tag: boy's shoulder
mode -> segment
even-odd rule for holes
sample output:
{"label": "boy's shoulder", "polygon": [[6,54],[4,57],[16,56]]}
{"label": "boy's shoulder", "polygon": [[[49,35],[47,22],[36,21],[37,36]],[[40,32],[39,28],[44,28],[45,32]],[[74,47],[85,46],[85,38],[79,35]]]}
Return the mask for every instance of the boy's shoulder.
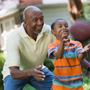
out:
{"label": "boy's shoulder", "polygon": [[48,47],[53,47],[59,45],[55,42],[53,42],[49,44]]}
{"label": "boy's shoulder", "polygon": [[75,40],[71,40],[70,38],[70,43],[74,44],[78,44],[82,42]]}

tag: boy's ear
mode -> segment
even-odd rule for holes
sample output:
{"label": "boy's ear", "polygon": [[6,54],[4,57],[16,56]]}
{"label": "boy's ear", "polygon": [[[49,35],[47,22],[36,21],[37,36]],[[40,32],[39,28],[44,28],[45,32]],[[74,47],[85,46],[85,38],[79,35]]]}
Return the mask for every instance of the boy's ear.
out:
{"label": "boy's ear", "polygon": [[52,28],[51,32],[54,36],[55,34],[55,32]]}

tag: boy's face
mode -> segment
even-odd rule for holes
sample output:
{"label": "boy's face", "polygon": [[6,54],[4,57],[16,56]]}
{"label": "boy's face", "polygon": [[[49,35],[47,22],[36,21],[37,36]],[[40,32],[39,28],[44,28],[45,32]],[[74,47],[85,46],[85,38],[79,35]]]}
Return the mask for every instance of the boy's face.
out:
{"label": "boy's face", "polygon": [[67,22],[63,20],[58,20],[60,21],[56,21],[54,25],[54,30],[53,28],[52,32],[56,37],[59,41],[60,39],[60,35],[64,37],[65,38],[67,38],[69,34],[68,23]]}

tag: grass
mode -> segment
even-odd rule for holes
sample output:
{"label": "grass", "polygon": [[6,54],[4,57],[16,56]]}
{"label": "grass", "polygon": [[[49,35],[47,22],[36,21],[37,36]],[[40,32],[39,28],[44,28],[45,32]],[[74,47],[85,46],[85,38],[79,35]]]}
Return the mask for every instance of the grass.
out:
{"label": "grass", "polygon": [[24,86],[26,87],[23,88],[23,90],[37,90],[35,88],[28,84]]}

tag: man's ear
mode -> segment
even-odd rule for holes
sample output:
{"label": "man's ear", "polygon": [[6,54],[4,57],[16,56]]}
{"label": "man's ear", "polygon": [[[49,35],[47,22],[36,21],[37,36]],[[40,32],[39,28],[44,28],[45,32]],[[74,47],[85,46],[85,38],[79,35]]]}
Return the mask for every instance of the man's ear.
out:
{"label": "man's ear", "polygon": [[51,32],[54,36],[55,34],[55,32],[52,28]]}
{"label": "man's ear", "polygon": [[27,20],[25,19],[23,21],[25,26],[27,24]]}

